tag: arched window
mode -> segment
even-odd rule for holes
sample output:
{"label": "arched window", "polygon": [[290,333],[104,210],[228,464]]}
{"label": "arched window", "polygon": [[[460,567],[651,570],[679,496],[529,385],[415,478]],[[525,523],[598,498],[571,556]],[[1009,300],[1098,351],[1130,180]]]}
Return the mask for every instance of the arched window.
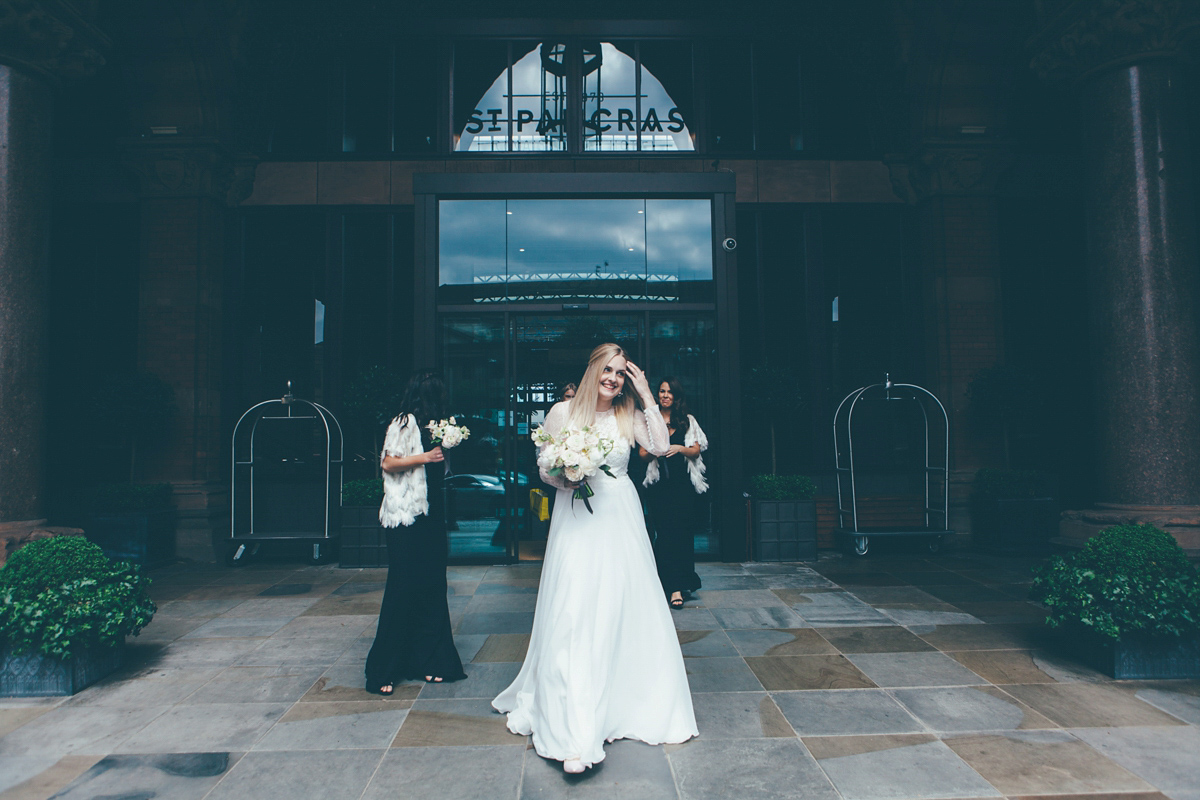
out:
{"label": "arched window", "polygon": [[514,60],[511,67],[498,76],[472,109],[454,143],[457,152],[549,152],[570,150],[571,108],[578,107],[571,95],[582,93],[581,139],[583,152],[674,152],[694,150],[694,141],[682,113],[660,81],[635,59],[609,42],[580,43],[543,42]]}

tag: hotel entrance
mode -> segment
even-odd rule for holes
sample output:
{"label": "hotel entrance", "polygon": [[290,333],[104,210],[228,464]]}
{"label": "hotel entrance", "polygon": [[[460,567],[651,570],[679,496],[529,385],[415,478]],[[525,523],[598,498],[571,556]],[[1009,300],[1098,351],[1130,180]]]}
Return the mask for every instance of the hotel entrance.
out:
{"label": "hotel entrance", "polygon": [[[733,191],[723,176],[610,175],[553,176],[419,176],[431,191],[417,194],[417,252],[426,254],[426,303],[416,306],[416,363],[438,363],[446,378],[451,408],[472,431],[470,438],[450,453],[447,504],[451,559],[492,563],[541,558],[549,525],[531,510],[531,492],[555,493],[540,482],[531,434],[562,395],[564,385],[579,382],[592,349],[601,342],[618,342],[646,372],[654,389],[668,376],[682,382],[690,408],[711,439],[706,461],[712,490],[703,497],[704,512],[694,540],[697,558],[717,559],[745,538],[735,507],[732,528],[730,496],[740,495],[737,437],[736,347],[729,343],[731,264],[725,212]],[[640,484],[645,469],[640,459],[631,459],[630,476]],[[575,191],[562,192],[567,178]],[[521,186],[536,177],[540,186]]]}

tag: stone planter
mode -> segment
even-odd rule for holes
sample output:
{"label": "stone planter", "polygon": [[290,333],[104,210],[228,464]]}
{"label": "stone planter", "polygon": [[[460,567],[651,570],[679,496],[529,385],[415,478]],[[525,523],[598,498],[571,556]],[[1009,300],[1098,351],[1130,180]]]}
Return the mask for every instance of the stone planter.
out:
{"label": "stone planter", "polygon": [[144,566],[153,566],[175,559],[175,510],[170,508],[156,510],[121,512],[95,512],[90,515],[85,528],[85,536],[103,549],[105,555],[115,560],[128,561]]}
{"label": "stone planter", "polygon": [[12,654],[6,643],[0,650],[0,697],[27,697],[73,695],[112,673],[122,665],[125,645],[108,648],[98,648],[86,651],[69,659],[63,659],[38,653]]}
{"label": "stone planter", "polygon": [[1060,512],[1057,501],[1051,497],[1036,498],[975,500],[971,501],[972,537],[974,545],[978,548],[989,552],[1005,554],[1043,554],[1049,549],[1049,539],[1057,535]]}
{"label": "stone planter", "polygon": [[753,501],[753,558],[758,561],[808,561],[817,559],[816,535],[817,521],[815,500],[800,501],[788,500],[757,500]]}
{"label": "stone planter", "polygon": [[345,568],[384,567],[388,566],[385,530],[378,521],[379,509],[378,505],[371,506],[342,506],[341,511],[340,546],[339,566]]}
{"label": "stone planter", "polygon": [[1116,679],[1157,679],[1200,678],[1200,635],[1187,638],[1166,637],[1162,638],[1129,637],[1118,641],[1076,637],[1074,653],[1090,666]]}

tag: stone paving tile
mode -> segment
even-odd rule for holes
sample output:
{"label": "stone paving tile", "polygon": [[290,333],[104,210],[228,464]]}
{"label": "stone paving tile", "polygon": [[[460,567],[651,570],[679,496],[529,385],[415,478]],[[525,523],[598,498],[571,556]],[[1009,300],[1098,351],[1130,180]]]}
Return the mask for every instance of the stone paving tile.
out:
{"label": "stone paving tile", "polygon": [[796,733],[771,696],[762,692],[733,692],[729,693],[698,693],[693,698],[693,706],[698,728],[705,740],[718,739],[795,738]]}
{"label": "stone paving tile", "polygon": [[235,665],[242,666],[268,666],[291,667],[308,665],[321,666],[328,666],[336,662],[350,650],[354,642],[342,637],[326,640],[307,638],[269,638],[259,646],[238,659]]}
{"label": "stone paving tile", "polygon": [[516,677],[521,667],[521,662],[499,662],[497,663],[470,663],[464,665],[464,672],[468,675],[467,679],[453,682],[433,683],[424,684],[419,696],[422,699],[476,698],[492,699],[511,684]]}
{"label": "stone paving tile", "polygon": [[703,586],[704,590],[758,590],[765,589],[764,581],[757,576],[749,575],[737,575],[713,574],[702,577]]}
{"label": "stone paving tile", "polygon": [[875,689],[828,691],[772,691],[772,697],[794,730],[801,736],[819,736],[910,733],[925,732],[923,726],[899,703],[884,691]]}
{"label": "stone paving tile", "polygon": [[154,642],[170,642],[211,621],[212,617],[193,617],[173,616],[160,611],[141,632],[136,639],[139,643]]}
{"label": "stone paving tile", "polygon": [[54,796],[56,800],[94,800],[98,798],[152,798],[158,800],[199,800],[205,797],[239,759],[241,754],[219,753],[186,753],[157,755],[111,755],[104,758]]}
{"label": "stone paving tile", "polygon": [[[1071,731],[1077,736],[1105,757],[1150,783],[1175,800],[1197,800],[1200,796],[1200,761],[1196,758],[1200,751],[1200,732],[1194,726],[1175,728],[1102,728]],[[1116,786],[1107,783],[1103,788],[1111,790]]]}
{"label": "stone paving tile", "polygon": [[532,629],[533,611],[520,612],[466,613],[455,628],[455,632],[465,634],[490,633],[529,633]]}
{"label": "stone paving tile", "polygon": [[823,772],[797,739],[742,739],[727,741],[705,739],[693,741],[673,749],[669,756],[678,789],[678,796],[684,800],[720,800],[734,796],[742,800],[779,800],[801,797],[811,800],[837,800],[838,795]]}
{"label": "stone paving tile", "polygon": [[934,647],[902,627],[885,627],[862,626],[849,628],[827,627],[820,628],[820,635],[844,654],[861,653],[891,653],[933,651]]}
{"label": "stone paving tile", "polygon": [[378,621],[378,614],[318,616],[301,616],[292,620],[274,635],[284,638],[295,638],[324,640],[340,638],[354,639],[364,634],[368,629],[373,631]]}
{"label": "stone paving tile", "polygon": [[512,733],[506,728],[506,717],[492,709],[490,699],[481,699],[418,700],[413,704],[392,744],[393,748],[422,747],[453,747],[490,745],[497,746],[525,746],[530,738]]}
{"label": "stone paving tile", "polygon": [[32,706],[16,706],[10,707],[0,706],[0,737],[5,736],[51,710],[50,706],[30,705]]}
{"label": "stone paving tile", "polygon": [[681,650],[685,658],[713,657],[737,657],[739,654],[725,631],[700,630],[696,631],[676,631]]}
{"label": "stone paving tile", "polygon": [[962,625],[950,623],[942,624],[938,623],[936,628],[917,632],[922,639],[943,651],[1012,649],[1031,649],[1045,644],[1049,636],[1041,625],[982,625],[975,623]]}
{"label": "stone paving tile", "polygon": [[1169,726],[1184,725],[1182,721],[1135,697],[1131,690],[1111,684],[1057,683],[1008,686],[1004,687],[1005,691],[1063,727],[1072,728],[1150,726]]}
{"label": "stone paving tile", "polygon": [[471,596],[466,611],[468,615],[514,612],[533,612],[536,604],[537,597],[536,593],[518,593],[514,594],[480,594]]}
{"label": "stone paving tile", "polygon": [[390,746],[408,713],[407,709],[387,700],[309,703],[299,703],[291,707],[269,731],[254,745],[253,750],[294,751],[307,750],[316,751],[350,749],[378,749]]}
{"label": "stone paving tile", "polygon": [[672,616],[676,630],[720,630],[721,626],[717,621],[710,610],[705,608],[685,608],[672,611]]}
{"label": "stone paving tile", "polygon": [[239,638],[237,639],[210,639],[180,640],[172,643],[153,656],[147,666],[161,669],[174,668],[191,668],[198,669],[228,666],[237,662],[262,645],[267,640],[258,638]]}
{"label": "stone paving tile", "polygon": [[1000,792],[943,743],[929,735],[912,734],[887,736],[804,737],[803,741],[842,797],[848,800],[883,800],[893,798],[958,798],[999,796]]}
{"label": "stone paving tile", "polygon": [[0,756],[17,755],[59,756],[71,754],[109,754],[120,745],[170,709],[166,705],[145,708],[86,706],[64,706],[53,710],[22,726],[15,735],[7,736],[0,740]]}
{"label": "stone paving tile", "polygon": [[841,689],[875,688],[875,684],[844,655],[810,655],[806,656],[785,656],[749,657],[744,660],[766,689],[771,691],[794,690]]}
{"label": "stone paving tile", "polygon": [[651,746],[638,742],[623,740],[605,746],[606,759],[581,775],[568,775],[563,772],[561,763],[540,758],[531,750],[526,753],[521,798],[525,800],[547,798],[596,798],[600,800],[675,800],[679,797],[664,748]]}
{"label": "stone paving tile", "polygon": [[781,605],[776,607],[756,608],[728,608],[722,607],[710,609],[713,616],[725,630],[743,629],[794,629],[807,627],[806,620],[791,609]]}
{"label": "stone paving tile", "polygon": [[284,617],[290,619],[300,615],[316,603],[320,602],[321,598],[313,596],[298,597],[284,596],[265,596],[259,595],[236,606],[224,614],[224,618],[237,618],[248,617],[261,618]]}
{"label": "stone paving tile", "polygon": [[225,670],[181,701],[181,705],[198,705],[236,703],[294,703],[309,691],[326,670],[319,666],[235,666]]}
{"label": "stone paving tile", "polygon": [[717,692],[762,691],[764,688],[743,659],[730,657],[694,658],[684,659],[690,687],[692,693]]}
{"label": "stone paving tile", "polygon": [[[453,640],[462,662],[467,663],[472,661],[489,638],[491,634],[454,634]],[[355,662],[365,668],[365,662],[369,647],[373,642],[373,638],[368,641],[367,647],[360,653],[355,654]],[[344,659],[349,660],[345,655]]]}
{"label": "stone paving tile", "polygon": [[268,637],[277,632],[291,621],[293,617],[251,618],[223,616],[205,623],[181,637],[184,640],[200,638],[221,638]]}
{"label": "stone paving tile", "polygon": [[[43,800],[56,794],[74,781],[102,759],[102,755],[68,755],[60,757],[0,757],[0,797],[4,800]],[[13,766],[9,759],[34,759],[25,761],[27,768],[22,771],[19,781],[9,785],[4,785],[8,776]],[[38,771],[31,771],[35,765]]]}
{"label": "stone paving tile", "polygon": [[1051,683],[1056,680],[1038,666],[1031,651],[1017,650],[976,650],[951,652],[947,654],[972,671],[994,684],[1016,684]]}
{"label": "stone paving tile", "polygon": [[[365,691],[365,677],[363,663],[331,666],[299,701],[304,702],[371,701],[381,697]],[[390,702],[408,705],[416,698],[425,685],[423,682],[406,682],[395,686],[393,694],[385,699]]]}
{"label": "stone paving tile", "polygon": [[287,703],[261,703],[211,704],[197,706],[179,706],[167,710],[110,752],[133,754],[206,752],[243,752],[249,750],[258,739],[279,720],[289,707]]}
{"label": "stone paving tile", "polygon": [[382,759],[384,750],[345,750],[325,752],[319,759],[309,752],[248,752],[221,780],[206,800],[290,800],[300,797],[313,797],[315,788],[323,800],[358,800]]}
{"label": "stone paving tile", "polygon": [[1152,705],[1192,725],[1200,725],[1200,696],[1193,695],[1167,689],[1151,688],[1137,690],[1135,697]]}
{"label": "stone paving tile", "polygon": [[787,605],[778,596],[766,589],[740,590],[715,590],[703,589],[696,593],[697,598],[702,606],[711,609],[729,609],[733,608],[752,609],[771,607],[783,607]]}
{"label": "stone paving tile", "polygon": [[984,625],[983,621],[969,614],[959,611],[932,610],[926,609],[912,609],[889,607],[882,607],[881,612],[898,624],[916,630],[920,628],[929,629],[937,626],[954,625]]}
{"label": "stone paving tile", "polygon": [[496,662],[523,662],[529,645],[530,634],[490,634],[476,653],[470,660],[475,663]]}
{"label": "stone paving tile", "polygon": [[892,695],[930,730],[940,732],[1042,729],[1059,727],[1050,720],[994,687],[989,686],[905,689],[896,690]]}
{"label": "stone paving tile", "polygon": [[0,756],[0,793],[14,786],[24,783],[51,768],[59,761],[59,757],[54,755],[30,755]]}
{"label": "stone paving tile", "polygon": [[756,630],[732,630],[725,633],[741,656],[779,656],[837,654],[838,650],[825,638],[814,629],[810,628],[796,629]]}
{"label": "stone paving tile", "polygon": [[63,703],[64,707],[79,706],[140,707],[167,706],[183,702],[194,692],[226,670],[219,668],[200,669],[182,668],[139,670],[131,673],[121,672],[68,699]]}
{"label": "stone paving tile", "polygon": [[519,797],[526,753],[524,748],[493,746],[489,747],[412,747],[396,748],[386,753],[361,800],[475,800],[481,796],[481,787],[486,787],[485,796],[491,800],[515,800]]}
{"label": "stone paving tile", "polygon": [[1145,791],[1152,788],[1138,777],[1066,732],[1045,731],[950,737],[944,740],[947,745],[999,790],[1008,795],[1051,794],[1078,794],[1100,791]]}
{"label": "stone paving tile", "polygon": [[847,657],[878,686],[887,687],[941,686],[984,684],[983,679],[943,653],[927,652],[923,653],[891,653],[855,654]]}

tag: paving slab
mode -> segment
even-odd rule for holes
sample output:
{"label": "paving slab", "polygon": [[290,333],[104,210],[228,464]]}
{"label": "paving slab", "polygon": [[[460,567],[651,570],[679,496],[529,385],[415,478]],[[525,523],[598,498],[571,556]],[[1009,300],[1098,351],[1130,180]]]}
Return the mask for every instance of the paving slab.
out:
{"label": "paving slab", "polygon": [[612,800],[677,800],[678,794],[664,748],[651,746],[638,742],[623,740],[605,746],[606,759],[580,775],[567,775],[563,771],[561,762],[540,758],[531,748],[526,753],[521,799],[525,800],[549,798]]}
{"label": "paving slab", "polygon": [[311,752],[248,752],[221,780],[205,800],[294,800],[299,797],[314,797],[317,791],[322,800],[358,800],[378,767],[385,750],[344,750],[327,752],[316,758]]}
{"label": "paving slab", "polygon": [[475,800],[483,795],[492,800],[515,800],[519,797],[526,753],[523,747],[493,746],[489,747],[408,747],[393,749],[385,755],[363,796],[364,800]]}
{"label": "paving slab", "polygon": [[922,724],[886,691],[875,689],[851,690],[779,691],[770,693],[777,705],[794,730],[801,736],[824,736],[878,734],[916,733],[926,731]]}
{"label": "paving slab", "polygon": [[982,678],[943,653],[880,653],[852,654],[847,657],[878,686],[887,687],[970,685],[987,683]]}
{"label": "paving slab", "polygon": [[1197,800],[1200,795],[1200,732],[1194,726],[1174,728],[1097,728],[1071,731],[1077,736],[1106,758],[1135,774],[1175,800]]}
{"label": "paving slab", "polygon": [[850,736],[827,738],[802,738],[804,742],[841,796],[847,800],[890,800],[894,798],[948,798],[993,797],[1002,794],[943,743],[927,735],[914,734],[891,736]]}
{"label": "paving slab", "polygon": [[764,692],[732,692],[728,693],[698,693],[693,698],[693,706],[698,726],[705,740],[723,739],[795,738],[796,733],[771,696]]}
{"label": "paving slab", "polygon": [[111,755],[102,759],[77,779],[54,795],[55,800],[96,800],[100,798],[153,798],[157,800],[202,800],[240,758],[240,754],[220,753],[186,753],[159,755]]}
{"label": "paving slab", "polygon": [[291,707],[254,746],[253,750],[294,751],[306,750],[315,751],[354,749],[379,749],[390,747],[409,710],[387,700],[312,703],[299,703]]}
{"label": "paving slab", "polygon": [[734,796],[742,800],[778,800],[801,797],[811,800],[837,800],[838,795],[829,780],[798,739],[743,739],[723,741],[705,739],[693,741],[672,749],[669,756],[678,789],[678,796],[683,800],[721,800]]}
{"label": "paving slab", "polygon": [[286,711],[289,705],[281,703],[223,704],[222,705],[178,706],[168,710],[116,747],[111,752],[134,754],[207,752],[246,752]]}

